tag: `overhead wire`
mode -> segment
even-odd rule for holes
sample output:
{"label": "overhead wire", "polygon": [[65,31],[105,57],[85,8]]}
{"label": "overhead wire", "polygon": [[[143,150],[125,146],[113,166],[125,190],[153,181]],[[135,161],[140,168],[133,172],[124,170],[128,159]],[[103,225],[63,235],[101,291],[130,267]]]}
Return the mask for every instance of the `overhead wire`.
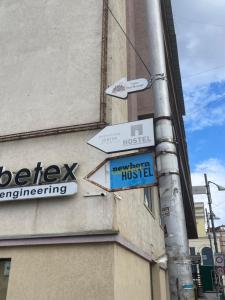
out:
{"label": "overhead wire", "polygon": [[223,66],[218,66],[204,71],[197,73],[189,75],[182,77],[184,79],[193,77],[198,76],[202,74],[210,72],[217,69],[224,68],[225,68],[225,65],[221,65]]}
{"label": "overhead wire", "polygon": [[[180,22],[195,23],[205,25],[217,27],[225,27],[225,25],[221,25],[215,24],[207,23],[196,21],[186,19],[182,18],[182,19],[176,17],[179,21]],[[193,77],[198,76],[205,73],[218,69],[223,68],[225,67],[225,65],[223,65],[221,66],[215,67],[198,73],[189,75],[182,77],[184,79]],[[175,22],[176,25],[179,25],[179,23]]]}
{"label": "overhead wire", "polygon": [[118,20],[114,14],[113,13],[108,4],[107,2],[106,4],[107,8],[113,18],[119,27],[126,38],[128,42],[134,51],[137,56],[140,60],[143,65],[150,76],[151,78],[152,76],[151,72],[150,70],[146,63],[144,61],[140,54],[136,48],[134,44],[129,37]]}
{"label": "overhead wire", "polygon": [[183,22],[188,23],[193,23],[205,25],[217,27],[223,27],[221,28],[225,27],[225,25],[214,24],[210,23],[201,22],[193,20],[189,20],[182,17],[182,19],[178,17],[175,18],[179,20],[179,22],[185,23]]}
{"label": "overhead wire", "polygon": [[[141,62],[150,76],[151,78],[152,76],[152,74],[149,67],[147,65],[142,57],[138,51],[134,44],[129,37],[116,17],[107,3],[106,5],[108,10],[115,21],[126,38],[128,42]],[[203,71],[198,73],[189,75],[182,77],[182,79],[190,78],[193,77],[201,75],[205,73],[207,73],[217,69],[224,68],[225,66],[225,65],[221,65],[223,66],[220,66],[206,70]],[[210,24],[213,26],[219,26],[221,25],[216,25]],[[197,21],[196,23],[198,23]]]}

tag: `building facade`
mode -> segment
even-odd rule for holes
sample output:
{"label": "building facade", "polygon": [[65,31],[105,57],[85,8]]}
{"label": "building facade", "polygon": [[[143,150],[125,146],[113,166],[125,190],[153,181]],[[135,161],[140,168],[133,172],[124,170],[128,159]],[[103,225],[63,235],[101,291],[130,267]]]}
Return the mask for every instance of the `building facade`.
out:
{"label": "building facade", "polygon": [[[209,233],[209,228],[207,228],[207,222],[206,218],[204,202],[195,202],[194,204],[195,208],[195,212],[196,220],[197,225],[198,239],[190,239],[189,243],[191,255],[195,255],[200,254],[201,256],[201,264],[206,266],[208,265],[212,266],[213,264],[213,254],[215,250],[214,242],[212,233]],[[217,235],[217,243],[219,252],[222,250],[221,245],[220,239],[217,232],[216,237]]]}
{"label": "building facade", "polygon": [[[0,72],[1,113],[0,126],[1,187],[0,194],[0,300],[30,300],[93,299],[104,300],[169,299],[167,266],[165,260],[164,230],[160,210],[158,187],[110,193],[88,182],[84,177],[109,156],[86,143],[108,124],[115,124],[155,116],[150,91],[130,96],[126,102],[105,96],[105,88],[124,76],[133,79],[140,75],[145,76],[139,61],[132,51],[122,28],[134,41],[142,56],[146,55],[144,34],[147,29],[144,23],[139,24],[140,15],[144,13],[144,1],[103,1],[14,0],[0,2],[0,35],[1,39]],[[179,142],[179,155],[188,237],[196,237],[188,162],[182,117],[184,113],[180,87],[176,82],[180,82],[174,32],[171,28],[172,15],[169,1],[162,1],[162,7],[166,38],[169,79],[176,136]]]}
{"label": "building facade", "polygon": [[[215,227],[216,237],[217,237],[220,250],[220,252],[224,254],[225,256],[225,227],[224,225],[220,225],[220,226]],[[211,231],[213,230],[210,227],[209,231],[211,234],[212,235]]]}

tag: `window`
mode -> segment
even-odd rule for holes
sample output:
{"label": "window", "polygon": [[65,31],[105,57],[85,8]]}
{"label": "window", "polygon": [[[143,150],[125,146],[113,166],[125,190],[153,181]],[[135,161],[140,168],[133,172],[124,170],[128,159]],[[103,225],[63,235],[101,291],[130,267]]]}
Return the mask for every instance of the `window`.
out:
{"label": "window", "polygon": [[0,299],[2,300],[6,300],[8,284],[9,275],[10,273],[11,259],[0,259]]}
{"label": "window", "polygon": [[191,256],[195,255],[195,247],[190,247],[190,254]]}
{"label": "window", "polygon": [[144,188],[144,203],[147,208],[152,212],[153,212],[153,200],[152,189],[150,188]]}

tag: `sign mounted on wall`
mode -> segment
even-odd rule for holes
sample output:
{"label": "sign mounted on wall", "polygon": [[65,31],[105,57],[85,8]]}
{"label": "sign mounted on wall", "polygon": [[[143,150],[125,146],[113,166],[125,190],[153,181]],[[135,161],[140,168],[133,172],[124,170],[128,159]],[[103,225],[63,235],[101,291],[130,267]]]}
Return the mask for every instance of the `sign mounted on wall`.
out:
{"label": "sign mounted on wall", "polygon": [[56,165],[52,165],[44,169],[39,161],[33,171],[27,168],[23,168],[18,171],[19,172],[13,173],[10,171],[5,169],[4,167],[0,167],[0,202],[14,200],[34,199],[39,198],[59,197],[68,196],[77,193],[77,187],[76,178],[74,174],[79,164],[75,163],[71,165],[66,164],[61,168]]}
{"label": "sign mounted on wall", "polygon": [[121,156],[109,158],[104,161],[94,170],[86,176],[86,180],[110,192],[141,188],[156,185],[157,181],[156,177],[154,157],[152,153],[147,152],[145,153],[141,153]]}
{"label": "sign mounted on wall", "polygon": [[107,126],[91,139],[87,143],[97,148],[106,153],[112,153],[121,151],[125,151],[137,149],[154,146],[155,145],[154,136],[154,132],[153,119],[146,119],[137,121]]}

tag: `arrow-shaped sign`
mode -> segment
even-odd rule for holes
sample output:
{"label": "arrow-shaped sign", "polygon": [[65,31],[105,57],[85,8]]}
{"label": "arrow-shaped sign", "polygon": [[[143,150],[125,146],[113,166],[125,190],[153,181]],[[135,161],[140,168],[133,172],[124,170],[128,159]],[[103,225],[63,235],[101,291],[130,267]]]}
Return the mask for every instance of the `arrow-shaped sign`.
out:
{"label": "arrow-shaped sign", "polygon": [[141,153],[108,158],[101,163],[97,168],[87,175],[85,179],[94,184],[110,192],[114,191],[118,191],[130,189],[134,189],[146,187],[154,185],[157,183],[155,172],[155,168],[154,157],[152,153],[148,152],[144,153]]}
{"label": "arrow-shaped sign", "polygon": [[124,99],[125,99],[128,97],[128,93],[131,93],[139,91],[144,90],[148,87],[148,80],[147,80],[143,78],[138,79],[129,81],[127,81],[127,78],[122,78],[114,84],[108,88],[105,91],[107,95],[109,95]]}
{"label": "arrow-shaped sign", "polygon": [[106,153],[111,153],[131,150],[143,148],[150,147],[155,145],[154,138],[154,132],[153,119],[146,119],[137,121],[107,126],[91,139],[87,143],[91,145]]}

